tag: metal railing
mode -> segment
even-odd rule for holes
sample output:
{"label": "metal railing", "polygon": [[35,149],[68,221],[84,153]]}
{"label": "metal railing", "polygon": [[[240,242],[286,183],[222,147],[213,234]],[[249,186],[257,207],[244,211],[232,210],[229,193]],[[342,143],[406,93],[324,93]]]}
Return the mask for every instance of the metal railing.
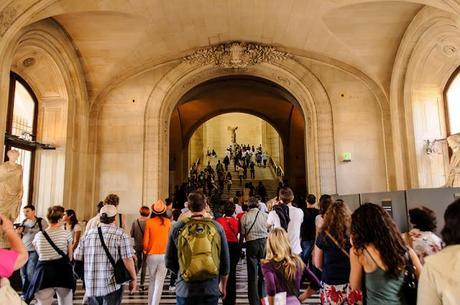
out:
{"label": "metal railing", "polygon": [[279,177],[283,178],[284,176],[284,172],[281,166],[276,163],[270,155],[269,158],[269,164],[272,168],[276,176]]}

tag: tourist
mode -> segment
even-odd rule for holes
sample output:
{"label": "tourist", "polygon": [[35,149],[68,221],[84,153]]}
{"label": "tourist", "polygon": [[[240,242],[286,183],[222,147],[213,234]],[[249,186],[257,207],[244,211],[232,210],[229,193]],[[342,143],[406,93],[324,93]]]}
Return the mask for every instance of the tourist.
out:
{"label": "tourist", "polygon": [[78,245],[79,242],[81,237],[82,229],[78,221],[75,211],[71,209],[66,209],[64,215],[63,219],[64,225],[64,229],[72,233],[72,251],[74,251]]}
{"label": "tourist", "polygon": [[[114,273],[114,267],[109,259],[108,254],[112,256],[114,263],[122,259],[124,265],[131,277],[129,284],[129,288],[130,292],[134,291],[137,286],[136,272],[133,259],[135,254],[131,245],[130,238],[126,232],[115,224],[115,220],[118,212],[115,206],[109,204],[103,206],[100,211],[100,222],[99,226],[86,232],[74,254],[75,261],[84,261],[84,270],[85,294],[88,298],[89,305],[120,305],[123,297],[124,286],[116,283]],[[102,243],[102,238],[107,249],[109,253],[106,253]]]}
{"label": "tourist", "polygon": [[145,222],[149,219],[150,213],[150,209],[146,206],[142,206],[139,210],[140,216],[132,223],[130,233],[131,238],[133,238],[134,242],[134,249],[136,254],[137,262],[136,260],[137,266],[137,272],[141,271],[140,290],[144,290],[146,267],[145,257],[144,250],[144,242]]}
{"label": "tourist", "polygon": [[85,230],[85,235],[90,229],[97,228],[100,218],[100,211],[103,206],[104,206],[104,202],[103,201],[99,201],[96,207],[97,213],[96,215],[87,222]]}
{"label": "tourist", "polygon": [[406,243],[415,251],[422,264],[424,264],[424,257],[440,252],[442,248],[442,239],[432,232],[436,229],[436,217],[433,211],[425,207],[409,209],[409,220],[413,227],[414,228],[404,235]]}
{"label": "tourist", "polygon": [[329,206],[332,202],[332,198],[331,196],[327,194],[323,194],[320,198],[319,203],[319,213],[320,214],[315,217],[315,226],[316,234],[317,236],[322,226],[324,221],[323,218]]}
{"label": "tourist", "polygon": [[316,237],[316,232],[315,219],[319,214],[319,209],[316,208],[316,197],[312,194],[308,194],[306,200],[306,207],[303,211],[304,213],[304,217],[301,229],[301,235],[302,257],[303,261],[307,264],[309,263],[309,259],[311,255],[314,245]]}
{"label": "tourist", "polygon": [[267,198],[267,192],[265,186],[264,186],[262,181],[259,181],[257,186],[256,189],[256,195],[260,196],[261,197],[261,201],[265,203]]}
{"label": "tourist", "polygon": [[172,219],[173,205],[173,201],[170,197],[166,198],[164,202],[166,206],[166,216],[170,219]]}
{"label": "tourist", "polygon": [[[178,279],[176,283],[176,297],[177,305],[195,304],[206,305],[217,305],[220,294],[224,300],[226,295],[226,286],[230,265],[229,253],[225,233],[219,224],[206,216],[206,209],[205,196],[201,193],[191,193],[188,197],[189,207],[192,213],[190,217],[176,223],[170,233],[165,256],[166,264],[167,268],[178,275]],[[193,242],[201,237],[200,241],[199,246],[190,248],[185,241]],[[215,234],[220,234],[218,239],[212,238]],[[188,263],[193,262],[192,269]],[[202,237],[204,232],[206,237]],[[207,255],[202,255],[204,251]]]}
{"label": "tourist", "polygon": [[40,217],[36,217],[35,207],[32,205],[26,205],[23,209],[23,211],[25,218],[17,230],[18,234],[22,235],[22,240],[28,252],[28,260],[26,264],[21,268],[22,288],[24,294],[28,289],[28,287],[32,279],[38,259],[38,255],[32,243],[37,233],[47,228],[48,224],[46,220]]}
{"label": "tourist", "polygon": [[230,163],[230,159],[228,155],[226,153],[226,156],[224,158],[223,163],[225,167],[225,171],[228,172],[228,167]]}
{"label": "tourist", "polygon": [[292,205],[292,201],[294,200],[293,190],[288,187],[284,187],[279,190],[279,195],[280,203],[274,206],[272,211],[270,211],[268,215],[267,224],[269,228],[278,228],[280,227],[286,230],[288,234],[293,253],[299,255],[302,251],[300,237],[300,231],[303,220],[304,215],[302,210]]}
{"label": "tourist", "polygon": [[171,227],[171,222],[166,213],[167,209],[165,204],[160,199],[151,206],[152,211],[151,218],[145,222],[144,247],[144,251],[147,256],[146,261],[149,272],[150,280],[148,295],[148,305],[158,305],[160,301],[162,293],[164,281],[167,273],[165,262],[165,254],[168,237]]}
{"label": "tourist", "polygon": [[[321,279],[322,285],[320,293],[321,299],[323,305],[336,304],[347,304],[350,268],[349,255],[349,251],[351,247],[349,240],[350,222],[351,214],[349,208],[341,201],[336,201],[330,205],[324,216],[323,226],[321,227],[314,247],[312,260],[316,268],[322,270]],[[335,294],[339,295],[339,299],[343,302],[336,302]]]}
{"label": "tourist", "polygon": [[0,234],[4,235],[10,246],[10,250],[4,249],[0,249],[0,278],[7,278],[11,276],[13,272],[23,266],[27,262],[28,258],[28,252],[24,244],[18,235],[15,231],[12,222],[8,218],[1,214],[0,215]]}
{"label": "tourist", "polygon": [[255,197],[251,197],[248,206],[249,210],[241,219],[241,232],[246,241],[247,272],[248,276],[248,297],[250,305],[260,305],[261,297],[265,296],[265,291],[263,277],[260,262],[266,256],[266,239],[268,235],[267,230],[267,214],[260,211],[258,207],[258,201]]}
{"label": "tourist", "polygon": [[223,305],[234,305],[236,301],[236,269],[241,253],[241,248],[238,237],[239,231],[239,223],[237,219],[233,216],[235,213],[235,204],[231,201],[226,201],[224,208],[224,216],[217,218],[216,221],[221,225],[224,230],[227,239],[230,257],[230,271],[228,275],[227,290],[226,297],[223,301]]}
{"label": "tourist", "polygon": [[[415,268],[415,273],[418,278],[422,266],[415,252],[411,249],[407,248],[397,227],[391,217],[381,206],[370,203],[365,203],[352,213],[351,235],[352,247],[350,254],[351,271],[350,276],[350,286],[353,291],[357,292],[363,288],[363,283],[365,282],[366,305],[377,305],[384,304],[405,305],[406,303],[402,291],[404,276],[404,271],[409,258]],[[358,298],[357,294],[353,298]],[[428,303],[432,305],[435,303]]]}
{"label": "tourist", "polygon": [[120,200],[118,195],[114,194],[108,194],[104,200],[104,205],[112,205],[116,207],[117,209],[117,217],[115,221],[115,225],[116,224],[121,228],[125,230],[126,230],[126,223],[127,223],[125,214],[119,213],[118,214],[118,210],[119,202]]}
{"label": "tourist", "polygon": [[[169,269],[170,275],[170,281],[168,290],[172,292],[175,292],[176,287],[177,273],[171,272]],[[173,215],[171,223],[171,227],[175,226],[174,225],[178,220],[181,214],[181,210],[177,209],[174,209],[173,211]]]}
{"label": "tourist", "polygon": [[261,197],[258,195],[257,195],[254,197],[258,200],[259,208],[260,211],[268,214],[269,212],[267,205],[262,201],[261,202]]}
{"label": "tourist", "polygon": [[446,248],[434,255],[425,258],[425,264],[419,280],[417,305],[458,305],[460,298],[460,255],[460,199],[457,199],[447,207],[444,215],[445,225],[441,232],[442,239],[446,245]]}
{"label": "tourist", "polygon": [[227,184],[227,192],[230,192],[231,191],[232,183],[232,176],[230,172],[228,171],[226,175],[225,180]]}
{"label": "tourist", "polygon": [[73,269],[70,263],[73,251],[72,246],[72,233],[62,227],[61,221],[64,215],[65,209],[61,206],[53,206],[48,208],[47,217],[49,224],[48,228],[37,233],[34,238],[33,243],[38,255],[38,262],[34,271],[34,275],[26,293],[25,298],[28,303],[35,297],[38,305],[46,305],[51,304],[56,293],[59,305],[72,305],[73,301],[73,295],[72,290],[74,287]]}
{"label": "tourist", "polygon": [[268,305],[274,305],[275,294],[286,292],[286,305],[298,305],[313,294],[316,291],[310,287],[300,294],[300,288],[302,276],[306,271],[305,266],[300,257],[292,253],[288,237],[284,229],[280,228],[276,228],[270,231],[267,241],[267,252],[266,257],[262,262],[262,268],[268,299]]}
{"label": "tourist", "polygon": [[251,179],[255,179],[255,165],[254,161],[251,160],[249,164],[250,172]]}

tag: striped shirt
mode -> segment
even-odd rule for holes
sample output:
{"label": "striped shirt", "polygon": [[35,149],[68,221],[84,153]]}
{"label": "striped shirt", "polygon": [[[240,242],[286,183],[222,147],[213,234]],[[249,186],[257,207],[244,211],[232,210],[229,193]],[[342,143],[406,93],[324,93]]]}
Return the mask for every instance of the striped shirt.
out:
{"label": "striped shirt", "polygon": [[[42,232],[38,232],[32,242],[38,254],[40,261],[45,261],[54,260],[62,258],[62,257],[49,243],[45,237]],[[47,228],[46,231],[55,245],[65,253],[67,254],[68,246],[71,245],[73,239],[72,237],[72,233],[62,228]]]}
{"label": "striped shirt", "polygon": [[[86,295],[89,297],[93,296],[96,297],[107,295],[121,288],[121,285],[115,283],[114,270],[102,246],[99,236],[97,228],[87,230],[85,235],[80,242],[74,254],[75,260],[84,261],[84,276],[86,288]],[[104,241],[115,262],[121,258],[123,259],[135,256],[135,252],[131,245],[130,238],[123,229],[113,223],[111,224],[100,224]]]}
{"label": "striped shirt", "polygon": [[[262,212],[257,208],[251,208],[241,219],[241,230],[247,242],[248,241],[256,240],[259,239],[268,237],[267,217],[268,217],[266,213]],[[258,213],[257,220],[256,218],[257,212]],[[252,230],[251,228],[252,225]]]}

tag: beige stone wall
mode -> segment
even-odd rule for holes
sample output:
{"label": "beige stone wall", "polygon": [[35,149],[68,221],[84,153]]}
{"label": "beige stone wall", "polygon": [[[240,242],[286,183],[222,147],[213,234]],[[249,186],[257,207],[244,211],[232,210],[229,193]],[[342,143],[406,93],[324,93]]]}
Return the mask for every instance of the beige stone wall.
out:
{"label": "beige stone wall", "polygon": [[[337,190],[337,194],[345,194],[386,191],[387,186],[386,159],[382,118],[383,114],[374,94],[363,81],[352,75],[329,66],[318,64],[312,64],[305,61],[316,75],[320,78],[328,93],[332,105],[333,117]],[[350,152],[352,156],[352,162],[342,162],[342,156],[343,152]]]}
{"label": "beige stone wall", "polygon": [[206,132],[206,124],[204,124],[197,128],[190,140],[189,143],[189,152],[188,157],[189,155],[188,163],[190,166],[199,159],[202,165],[205,159],[206,151],[205,151],[207,146],[206,143],[207,138],[204,136]]}
{"label": "beige stone wall", "polygon": [[[103,200],[108,193],[117,193],[120,197],[120,211],[129,214],[136,214],[139,207],[143,204],[149,205],[153,202],[143,202],[142,193],[144,187],[143,183],[144,133],[144,114],[147,100],[152,88],[169,67],[163,67],[143,74],[127,81],[110,92],[104,99],[103,106],[98,113],[97,126],[95,186],[93,203]],[[166,173],[163,178],[167,182],[170,176]]]}
{"label": "beige stone wall", "polygon": [[284,168],[284,161],[283,144],[281,138],[277,132],[268,122],[261,120],[262,140],[262,144],[267,152],[277,164]]}

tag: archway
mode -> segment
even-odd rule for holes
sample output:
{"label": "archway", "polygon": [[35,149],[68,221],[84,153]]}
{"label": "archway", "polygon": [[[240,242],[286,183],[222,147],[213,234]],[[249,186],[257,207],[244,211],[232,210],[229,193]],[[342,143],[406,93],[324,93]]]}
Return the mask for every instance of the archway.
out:
{"label": "archway", "polygon": [[[239,112],[254,115],[269,124],[281,140],[283,153],[278,160],[272,160],[275,168],[281,164],[283,173],[279,177],[274,176],[273,179],[285,179],[300,194],[304,194],[307,190],[305,141],[306,135],[304,118],[298,102],[292,95],[280,86],[272,82],[260,78],[243,76],[234,76],[213,79],[196,86],[184,95],[171,113],[169,145],[170,150],[169,159],[170,180],[169,191],[173,190],[174,186],[185,181],[192,164],[189,159],[189,143],[192,136],[205,122],[222,114]],[[233,125],[245,125],[245,122],[234,121]],[[255,145],[262,144],[251,141],[247,143],[238,143]],[[220,134],[220,137],[226,137],[228,134]],[[255,138],[262,135],[253,134]],[[252,131],[256,133],[263,130]],[[203,157],[200,162],[205,162]]]}

